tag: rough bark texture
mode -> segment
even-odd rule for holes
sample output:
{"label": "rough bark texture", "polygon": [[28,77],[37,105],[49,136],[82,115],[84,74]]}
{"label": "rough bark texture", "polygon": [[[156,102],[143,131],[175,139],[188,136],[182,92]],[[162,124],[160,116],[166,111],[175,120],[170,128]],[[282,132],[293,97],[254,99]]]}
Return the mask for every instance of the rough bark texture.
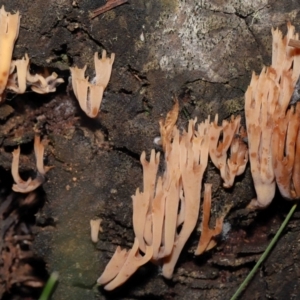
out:
{"label": "rough bark texture", "polygon": [[[184,129],[189,118],[197,116],[199,121],[218,112],[220,119],[229,118],[231,114],[243,114],[244,94],[253,70],[257,72],[271,61],[271,26],[285,30],[286,21],[290,20],[300,32],[300,1],[232,0],[181,1],[177,0],[154,1],[134,0],[93,19],[89,18],[91,11],[103,5],[106,1],[71,1],[59,0],[45,1],[3,0],[7,12],[19,10],[22,16],[19,38],[15,46],[14,57],[19,59],[27,51],[37,71],[41,66],[53,69],[68,82],[69,67],[75,64],[81,67],[87,63],[90,78],[93,74],[93,53],[103,49],[117,54],[111,79],[104,97],[99,116],[92,120],[82,113],[76,100],[65,84],[58,89],[57,93],[44,96],[28,93],[20,96],[8,95],[8,100],[0,109],[0,128],[1,142],[0,163],[4,174],[9,174],[12,148],[21,143],[24,155],[20,162],[23,172],[34,168],[34,158],[32,154],[33,127],[39,127],[51,142],[47,150],[48,164],[56,167],[49,172],[48,181],[43,187],[47,200],[36,216],[36,236],[34,244],[36,253],[45,260],[49,271],[57,270],[60,274],[60,280],[53,299],[229,299],[271,239],[291,205],[279,197],[267,210],[250,214],[244,208],[254,194],[249,168],[230,191],[224,190],[217,170],[210,164],[204,180],[213,184],[213,212],[215,216],[226,207],[233,206],[225,222],[231,229],[216,249],[196,259],[192,256],[199,237],[199,230],[195,231],[181,256],[172,281],[162,280],[159,267],[149,264],[138,271],[123,287],[112,293],[106,293],[96,288],[95,283],[118,244],[129,249],[133,242],[131,194],[142,184],[142,172],[138,157],[143,150],[149,151],[154,147],[153,140],[159,133],[158,120],[171,109],[173,94],[178,95],[181,109],[178,125]],[[300,273],[299,216],[297,212],[287,230],[244,294],[243,299],[300,299]],[[90,240],[89,220],[95,216],[101,217],[104,230],[96,247]]]}

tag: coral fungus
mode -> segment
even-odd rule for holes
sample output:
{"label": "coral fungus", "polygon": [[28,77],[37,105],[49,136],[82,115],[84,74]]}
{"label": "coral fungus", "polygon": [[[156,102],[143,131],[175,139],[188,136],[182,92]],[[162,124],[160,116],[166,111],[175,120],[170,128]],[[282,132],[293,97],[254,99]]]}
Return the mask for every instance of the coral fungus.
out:
{"label": "coral fungus", "polygon": [[11,170],[13,178],[15,182],[12,187],[13,191],[23,193],[28,193],[34,190],[44,183],[45,179],[46,172],[52,168],[45,166],[43,161],[44,157],[44,146],[40,140],[40,136],[36,135],[34,141],[34,150],[36,159],[37,173],[36,177],[33,179],[30,177],[25,181],[20,177],[19,172],[19,165],[20,147],[19,147],[13,151],[13,155],[12,166]]}
{"label": "coral fungus", "polygon": [[[138,189],[132,197],[133,203],[133,227],[136,238],[132,249],[127,252],[118,248],[99,279],[98,284],[105,285],[105,289],[110,290],[122,284],[141,264],[151,260],[162,264],[162,275],[166,278],[171,278],[178,259],[181,252],[197,223],[200,209],[202,180],[208,163],[209,149],[216,155],[220,130],[214,133],[213,129],[217,128],[217,117],[214,123],[210,123],[209,118],[197,125],[195,120],[189,120],[188,130],[181,133],[175,125],[179,109],[178,100],[168,114],[165,121],[160,121],[161,138],[165,153],[165,172],[159,177],[158,170],[160,155],[152,149],[149,162],[144,151],[141,156],[141,163],[143,167],[143,192]],[[238,166],[234,170],[245,169],[247,151],[246,147],[236,147],[234,135],[239,131],[239,117],[233,122],[224,122],[221,128],[225,132],[223,136],[226,141],[224,154],[221,141],[218,148],[222,154],[222,161],[226,165],[227,155],[227,150],[232,146],[231,155],[227,163],[235,165],[238,159]],[[224,216],[218,217],[215,230],[209,229],[208,224],[210,216],[211,202],[211,184],[205,184],[203,213],[202,232],[198,247],[195,253],[197,255],[216,246],[214,237],[220,233],[222,229]],[[131,264],[127,263],[132,254],[140,256],[140,252],[145,254],[143,259],[138,260],[139,263],[133,266],[134,260]],[[235,171],[233,175],[240,174],[242,171]],[[227,135],[231,136],[228,142]]]}
{"label": "coral fungus", "polygon": [[286,36],[282,39],[282,33],[277,29],[272,31],[273,38],[272,57],[272,66],[263,69],[259,76],[254,74],[252,76],[251,82],[245,95],[245,109],[251,171],[257,196],[257,198],[252,200],[249,207],[254,208],[262,208],[268,206],[274,197],[276,183],[283,196],[289,199],[300,198],[300,187],[299,172],[300,168],[299,161],[300,154],[299,105],[298,103],[296,109],[292,107],[288,109],[296,84],[300,74],[300,49],[298,49],[288,46],[289,39],[293,39],[298,40],[298,34],[295,34],[295,27],[288,23],[288,31]]}
{"label": "coral fungus", "polygon": [[81,109],[91,118],[95,118],[98,114],[102,100],[104,91],[109,81],[111,75],[112,67],[114,60],[116,54],[112,53],[110,58],[106,57],[106,52],[107,51],[103,50],[101,59],[98,58],[98,53],[96,52],[94,56],[94,60],[96,75],[91,84],[88,80],[88,77],[85,78],[85,74],[86,66],[81,69],[77,67],[70,67],[72,81],[72,85],[74,93],[79,102]]}
{"label": "coral fungus", "polygon": [[34,92],[42,94],[56,91],[56,86],[65,81],[61,78],[58,78],[58,75],[54,72],[46,78],[38,74],[32,75],[29,70],[29,58],[26,53],[24,59],[12,60],[12,55],[15,41],[18,38],[20,22],[20,17],[19,12],[13,15],[5,11],[4,6],[0,10],[0,102],[3,102],[5,98],[5,90],[8,89],[16,93],[21,94],[26,91],[27,86],[31,86],[31,88]]}

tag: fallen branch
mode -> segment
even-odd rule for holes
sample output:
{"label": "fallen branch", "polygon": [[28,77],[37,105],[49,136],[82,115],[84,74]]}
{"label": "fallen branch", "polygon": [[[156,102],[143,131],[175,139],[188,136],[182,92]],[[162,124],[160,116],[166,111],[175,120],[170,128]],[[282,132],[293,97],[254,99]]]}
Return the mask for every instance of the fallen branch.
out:
{"label": "fallen branch", "polygon": [[91,19],[95,18],[97,16],[106,12],[110,10],[127,2],[129,1],[127,0],[107,0],[106,4],[95,10],[92,13]]}

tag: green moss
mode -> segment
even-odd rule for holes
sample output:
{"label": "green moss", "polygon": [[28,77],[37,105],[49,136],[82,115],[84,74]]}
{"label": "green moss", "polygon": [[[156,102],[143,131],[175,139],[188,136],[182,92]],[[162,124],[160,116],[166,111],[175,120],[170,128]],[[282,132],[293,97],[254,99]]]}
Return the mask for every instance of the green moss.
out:
{"label": "green moss", "polygon": [[237,97],[239,98],[235,98],[228,100],[224,101],[223,104],[224,109],[227,113],[231,115],[232,114],[236,114],[244,110],[244,97]]}
{"label": "green moss", "polygon": [[178,4],[178,1],[174,0],[165,0],[161,1],[161,6],[162,10],[175,11]]}

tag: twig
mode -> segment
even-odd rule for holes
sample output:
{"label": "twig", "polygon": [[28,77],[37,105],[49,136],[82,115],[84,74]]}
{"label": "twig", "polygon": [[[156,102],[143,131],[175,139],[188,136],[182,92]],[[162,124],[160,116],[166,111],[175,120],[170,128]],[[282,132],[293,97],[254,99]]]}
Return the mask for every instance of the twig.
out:
{"label": "twig", "polygon": [[97,16],[106,12],[110,10],[127,2],[129,1],[127,0],[107,0],[106,4],[99,8],[93,11],[92,14],[91,19],[95,18]]}
{"label": "twig", "polygon": [[289,46],[297,48],[300,48],[300,40],[290,39],[288,45]]}

